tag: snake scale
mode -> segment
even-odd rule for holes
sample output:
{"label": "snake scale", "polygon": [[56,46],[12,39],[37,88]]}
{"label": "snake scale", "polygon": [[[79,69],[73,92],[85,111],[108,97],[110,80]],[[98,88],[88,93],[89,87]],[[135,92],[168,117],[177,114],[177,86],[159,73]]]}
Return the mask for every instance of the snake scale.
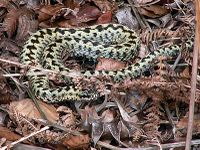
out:
{"label": "snake scale", "polygon": [[[37,67],[49,69],[65,73],[71,72],[71,70],[65,67],[62,62],[61,55],[63,51],[67,51],[71,55],[76,57],[78,56],[85,57],[94,61],[98,58],[111,58],[122,61],[130,59],[137,56],[140,46],[140,39],[136,32],[123,25],[115,24],[104,24],[81,28],[72,29],[68,28],[50,28],[39,30],[31,36],[25,44],[21,53],[20,58],[21,62],[25,65],[29,65]],[[40,70],[29,69],[28,73],[33,74],[28,76],[31,90],[34,92],[35,96],[46,102],[54,103],[71,100],[92,100],[97,99],[98,95],[96,91],[88,90],[82,90],[78,88],[73,84],[63,87],[51,87],[49,83],[48,75],[33,75]],[[131,78],[133,79],[138,77],[152,65],[152,61],[160,56],[176,57],[180,52],[183,44],[175,44],[171,46],[159,49],[150,53],[138,62],[123,69],[112,71],[108,71],[104,70],[100,71],[88,71],[82,72],[82,77],[89,77],[102,75],[110,77],[112,80],[117,82],[122,81],[127,78]],[[186,48],[190,48],[193,46],[193,42],[190,38],[184,44]]]}

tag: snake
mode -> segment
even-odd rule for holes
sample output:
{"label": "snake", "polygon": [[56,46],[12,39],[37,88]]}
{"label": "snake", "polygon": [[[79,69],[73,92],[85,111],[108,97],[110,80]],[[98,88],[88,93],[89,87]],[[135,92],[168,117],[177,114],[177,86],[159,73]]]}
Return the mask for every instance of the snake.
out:
{"label": "snake", "polygon": [[[20,55],[20,62],[24,65],[53,70],[63,73],[69,73],[74,71],[64,66],[62,58],[62,54],[67,52],[69,54],[74,57],[83,57],[97,62],[98,58],[110,58],[121,61],[127,61],[137,56],[141,45],[140,37],[137,32],[123,25],[110,23],[108,24],[100,24],[87,27],[71,28],[48,28],[39,30],[31,35],[29,39],[25,42]],[[100,96],[96,90],[85,89],[81,89],[72,82],[70,78],[66,77],[69,82],[66,82],[66,86],[51,87],[48,75],[36,75],[42,70],[33,69],[29,68],[27,76],[31,90],[37,98],[49,103],[56,103],[68,101],[90,101],[95,100]],[[183,44],[173,44],[170,46],[159,49],[151,52],[146,56],[137,62],[122,69],[116,70],[110,70],[80,71],[81,76],[88,78],[96,76],[106,76],[111,78],[115,82],[121,82],[126,79],[135,79],[139,77],[153,65],[153,61],[160,56],[174,57],[178,56],[182,48],[191,49],[193,45],[193,40],[189,39]]]}

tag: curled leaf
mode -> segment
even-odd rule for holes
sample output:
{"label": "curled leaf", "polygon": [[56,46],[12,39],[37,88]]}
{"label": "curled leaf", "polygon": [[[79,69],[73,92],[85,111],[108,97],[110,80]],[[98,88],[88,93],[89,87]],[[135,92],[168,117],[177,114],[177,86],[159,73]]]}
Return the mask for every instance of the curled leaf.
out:
{"label": "curled leaf", "polygon": [[[43,119],[40,113],[35,105],[32,101],[33,100],[27,99],[26,99],[19,101],[15,101],[11,103],[9,108],[11,112],[14,112],[25,117],[32,119]],[[49,121],[56,123],[59,117],[57,112],[56,111],[55,107],[54,107],[43,102],[40,101],[38,102],[40,107]]]}

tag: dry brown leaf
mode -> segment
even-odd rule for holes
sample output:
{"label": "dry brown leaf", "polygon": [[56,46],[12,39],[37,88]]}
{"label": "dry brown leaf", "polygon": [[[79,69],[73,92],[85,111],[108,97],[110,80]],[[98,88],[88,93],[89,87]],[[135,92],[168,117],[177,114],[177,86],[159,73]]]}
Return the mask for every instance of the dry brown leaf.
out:
{"label": "dry brown leaf", "polygon": [[25,39],[27,39],[28,36],[29,38],[30,33],[35,33],[37,31],[38,27],[38,21],[34,19],[32,19],[33,17],[29,15],[21,15],[20,17],[19,15],[18,23],[18,27],[17,31],[16,38],[15,38],[18,42],[23,43]]}
{"label": "dry brown leaf", "polygon": [[112,20],[112,13],[113,12],[109,11],[105,13],[100,16],[97,21],[97,24],[101,24],[110,23]]}
{"label": "dry brown leaf", "polygon": [[[42,4],[42,1],[40,0],[25,0],[24,2],[25,4],[24,5],[26,5],[26,7],[31,9],[35,10],[40,8]],[[20,4],[22,5],[21,3],[23,3],[22,1]]]}
{"label": "dry brown leaf", "polygon": [[8,36],[8,38],[11,38],[14,34],[16,30],[17,26],[17,23],[18,19],[22,12],[19,10],[13,9],[8,13],[7,14],[4,21],[4,26]]}
{"label": "dry brown leaf", "polygon": [[65,8],[69,8],[73,10],[75,9],[79,9],[80,7],[80,2],[75,0],[66,0],[62,2],[64,3],[63,4],[67,7]]}
{"label": "dry brown leaf", "polygon": [[0,3],[0,7],[5,7],[6,8],[9,3],[9,0],[1,0]]}
{"label": "dry brown leaf", "polygon": [[66,15],[64,15],[64,18],[68,20],[66,21],[67,20],[62,21],[65,22],[65,23],[68,27],[69,25],[74,26],[81,26],[82,24],[83,23],[88,22],[94,20],[95,20],[102,14],[98,8],[94,6],[91,6],[87,4],[85,5],[84,5],[80,8],[79,12],[75,15],[76,14],[70,15],[72,14]]}
{"label": "dry brown leaf", "polygon": [[[27,27],[28,20],[31,19],[29,20],[34,20],[35,15],[34,12],[26,8],[21,8],[19,9],[13,9],[6,15],[3,25],[4,26],[8,36],[8,38],[12,38],[12,37],[16,32],[17,26],[18,28],[18,22],[21,29],[23,27],[21,26]],[[17,38],[23,38],[19,40],[22,40],[22,42],[25,37],[23,36],[26,36],[30,33],[28,32],[34,31],[32,32],[36,31],[37,25],[31,24],[32,26],[28,28],[22,32],[23,31],[19,29],[18,34],[19,37]],[[23,17],[27,17],[26,18],[27,23],[25,24],[22,23],[21,20]],[[20,22],[19,23],[19,18],[21,17]],[[23,33],[20,33],[21,32]]]}
{"label": "dry brown leaf", "polygon": [[122,8],[117,10],[116,16],[119,23],[124,25],[130,28],[131,29],[137,30],[139,27],[138,21],[137,21],[136,17],[134,17],[131,11],[131,8],[129,7],[124,7]]}
{"label": "dry brown leaf", "polygon": [[61,116],[61,118],[60,116],[62,123],[61,122],[62,126],[69,127],[71,127],[75,125],[76,123],[75,124],[76,119],[71,109],[65,106],[61,106],[57,108],[57,112],[62,115]]}
{"label": "dry brown leaf", "polygon": [[[100,115],[99,116],[94,108],[95,107],[89,108],[87,106],[85,110],[81,110],[81,117],[83,121],[84,128],[90,132],[91,132],[92,135],[92,139],[95,145],[99,140],[101,138],[105,139],[110,140],[113,138],[117,140],[117,141],[121,143],[120,139],[122,138],[120,137],[127,138],[128,138],[135,135],[134,132],[138,131],[136,130],[140,131],[140,126],[135,123],[126,121],[124,120],[121,122],[118,116],[116,115],[118,115],[115,110],[112,110],[108,109],[104,110],[102,114]],[[123,133],[127,132],[126,133],[126,134]]]}
{"label": "dry brown leaf", "polygon": [[[177,129],[180,130],[181,129],[182,130],[187,128],[188,122],[188,118],[184,117],[186,118],[182,118],[176,125]],[[186,133],[187,132],[183,133],[186,134]],[[185,129],[185,131],[186,131],[186,130]]]}
{"label": "dry brown leaf", "polygon": [[[37,109],[37,108],[31,99],[23,99],[25,100],[15,101],[10,103],[10,107],[9,108],[11,112],[16,112],[18,114],[31,119],[43,119],[41,115]],[[38,103],[41,109],[44,113],[48,120],[54,123],[56,123],[59,118],[57,111],[56,113],[56,108],[51,105],[49,105],[43,102],[39,101],[38,102]]]}
{"label": "dry brown leaf", "polygon": [[139,13],[142,15],[149,16],[147,17],[155,18],[166,15],[168,12],[169,14],[169,10],[165,7],[158,5],[152,5],[148,6],[139,8]]}
{"label": "dry brown leaf", "polygon": [[109,1],[105,0],[90,0],[92,1],[99,7],[102,12],[112,11],[110,10],[114,9],[112,7],[112,5]]}
{"label": "dry brown leaf", "polygon": [[2,76],[0,76],[0,96],[1,94],[0,104],[6,104],[14,100],[16,100],[16,99],[12,94],[13,92],[11,88],[7,82],[6,78]]}
{"label": "dry brown leaf", "polygon": [[[10,141],[15,141],[21,138],[22,138],[22,137],[15,133],[9,130],[8,128],[0,126],[0,132],[1,130],[0,134],[0,137],[3,137]],[[27,143],[29,142],[25,141],[23,142]]]}
{"label": "dry brown leaf", "polygon": [[112,111],[108,109],[109,110],[105,110],[102,114],[101,117],[102,115],[103,119],[102,121],[105,122],[112,122],[116,116],[115,117],[116,114]]}
{"label": "dry brown leaf", "polygon": [[[51,17],[51,22],[53,22],[57,21],[57,24],[61,26],[61,27],[65,27],[80,26],[83,24],[81,23],[87,22],[93,20],[97,20],[100,15],[102,14],[99,9],[95,6],[90,6],[89,3],[86,4],[80,7],[80,9],[74,10],[67,8],[62,8],[58,7],[58,11],[57,9],[54,13],[48,13],[50,12],[45,13],[46,16],[47,14],[47,18],[45,19],[49,19]],[[43,16],[44,15],[44,13],[41,17],[43,19],[38,19],[41,21],[45,20]],[[58,6],[60,6],[59,4]],[[52,15],[52,17],[50,16]],[[39,17],[40,18],[40,15]]]}
{"label": "dry brown leaf", "polygon": [[0,7],[4,7],[5,8],[9,11],[13,9],[17,9],[18,7],[18,2],[11,0],[0,0]]}
{"label": "dry brown leaf", "polygon": [[102,14],[98,8],[94,6],[90,6],[89,4],[86,4],[82,6],[79,11],[76,15],[74,14],[64,15],[64,18],[68,20],[64,20],[58,23],[60,25],[63,27],[70,27],[77,26],[75,27],[85,26],[84,22],[85,23],[93,20],[97,20],[100,15]]}
{"label": "dry brown leaf", "polygon": [[116,100],[117,105],[119,109],[121,116],[122,117],[124,121],[129,122],[135,123],[138,122],[138,117],[136,116],[130,117],[130,116],[119,102]]}
{"label": "dry brown leaf", "polygon": [[79,135],[70,137],[70,139],[64,139],[62,143],[62,144],[66,146],[70,149],[88,149],[89,144],[90,142],[90,138],[88,134],[84,135]]}
{"label": "dry brown leaf", "polygon": [[92,20],[96,20],[102,13],[100,11],[97,7],[88,5],[87,4],[82,6],[77,14],[77,15],[76,19],[78,23],[87,22]]}
{"label": "dry brown leaf", "polygon": [[38,17],[38,21],[41,22],[47,20],[49,20],[52,16],[56,14],[56,12],[57,12],[63,8],[66,8],[62,5],[46,5],[42,7],[38,12],[39,16]]}
{"label": "dry brown leaf", "polygon": [[64,19],[62,18],[68,19],[75,18],[77,13],[77,12],[68,8],[63,8],[61,9],[56,12],[55,13],[51,18],[52,19],[49,21],[54,22]]}
{"label": "dry brown leaf", "polygon": [[[4,38],[0,41],[0,48],[4,49],[6,52],[7,50],[17,55],[20,53],[21,49],[15,41],[10,39]],[[10,58],[5,58],[8,59],[10,60]],[[6,66],[5,63],[4,65]],[[17,59],[16,60],[17,62]]]}
{"label": "dry brown leaf", "polygon": [[[187,132],[188,121],[188,117],[188,116],[181,119],[180,120],[176,125],[175,140],[179,141],[180,140],[184,140],[186,136]],[[200,129],[199,131],[200,127],[199,129],[200,126],[198,126],[200,125],[196,126],[196,119],[194,119],[193,124],[193,133],[191,134],[197,133],[197,130],[199,133]],[[198,122],[200,121],[198,120],[197,120]]]}
{"label": "dry brown leaf", "polygon": [[45,20],[47,21],[40,22],[39,25],[40,28],[48,28],[52,27],[52,24],[48,21],[50,20]]}
{"label": "dry brown leaf", "polygon": [[[16,124],[15,129],[15,131],[25,136],[30,134],[41,129],[44,125],[43,121],[40,119],[43,119],[36,108],[36,107],[33,102],[29,99],[25,99],[17,102],[12,102],[9,107],[9,115],[12,120],[11,121]],[[56,130],[50,129],[29,138],[30,142],[45,143],[52,143],[56,144],[57,143],[61,143],[61,140],[65,138],[69,138],[70,134],[67,132],[61,132],[61,130]],[[51,106],[53,105],[48,105],[42,102],[38,102],[39,107],[44,114],[47,118],[48,120],[54,124],[57,123],[61,123],[57,121],[59,117],[57,112],[56,111],[55,107]],[[71,130],[71,127],[67,129]],[[62,122],[60,125],[63,126]]]}
{"label": "dry brown leaf", "polygon": [[96,70],[116,70],[121,69],[125,67],[125,63],[121,62],[111,59],[105,58],[101,58],[98,63],[96,67]]}
{"label": "dry brown leaf", "polygon": [[[193,124],[194,122],[193,127],[193,134],[198,133],[200,132],[200,117],[199,112],[194,114],[194,119]],[[186,132],[186,130],[188,125],[188,114],[182,118],[176,125],[176,126],[178,130],[183,130],[184,128]]]}
{"label": "dry brown leaf", "polygon": [[[78,24],[76,21],[72,20],[73,21],[69,20],[62,20],[57,23],[59,27],[68,28],[72,28]],[[42,24],[39,26],[44,27],[46,26]],[[80,23],[79,26],[81,26]]]}

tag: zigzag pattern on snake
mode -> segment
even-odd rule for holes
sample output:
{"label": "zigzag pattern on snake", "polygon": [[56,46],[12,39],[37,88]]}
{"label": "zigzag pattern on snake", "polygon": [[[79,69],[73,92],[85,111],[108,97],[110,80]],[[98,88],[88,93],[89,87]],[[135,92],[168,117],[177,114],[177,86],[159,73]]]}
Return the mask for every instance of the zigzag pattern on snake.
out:
{"label": "zigzag pattern on snake", "polygon": [[[122,25],[116,24],[105,24],[101,25],[96,25],[89,27],[72,29],[64,28],[52,28],[44,29],[40,30],[33,34],[25,44],[21,53],[20,58],[21,62],[26,65],[30,65],[42,68],[50,69],[64,73],[68,73],[72,71],[65,67],[62,62],[61,55],[63,50],[66,51],[75,57],[80,56],[85,57],[89,59],[95,60],[100,57],[107,58],[111,58],[123,61],[128,60],[136,56],[137,56],[140,45],[140,39],[136,32]],[[84,90],[79,89],[73,84],[63,87],[50,87],[48,77],[45,75],[29,75],[28,77],[30,84],[32,90],[36,96],[46,102],[53,103],[70,100],[92,100],[97,99],[98,95],[96,91]],[[123,69],[118,70],[114,71],[96,71],[92,72],[90,71],[82,72],[83,77],[100,76],[98,75],[108,76],[114,81],[118,82],[123,80],[126,78],[137,78],[152,65],[152,61],[160,56],[166,56],[175,57],[180,53],[182,46],[181,44],[174,44],[174,45],[157,50],[152,52],[135,64],[129,66]],[[193,45],[193,41],[190,39],[185,42],[184,48],[190,49]],[[28,73],[36,73],[37,70],[30,69]]]}

